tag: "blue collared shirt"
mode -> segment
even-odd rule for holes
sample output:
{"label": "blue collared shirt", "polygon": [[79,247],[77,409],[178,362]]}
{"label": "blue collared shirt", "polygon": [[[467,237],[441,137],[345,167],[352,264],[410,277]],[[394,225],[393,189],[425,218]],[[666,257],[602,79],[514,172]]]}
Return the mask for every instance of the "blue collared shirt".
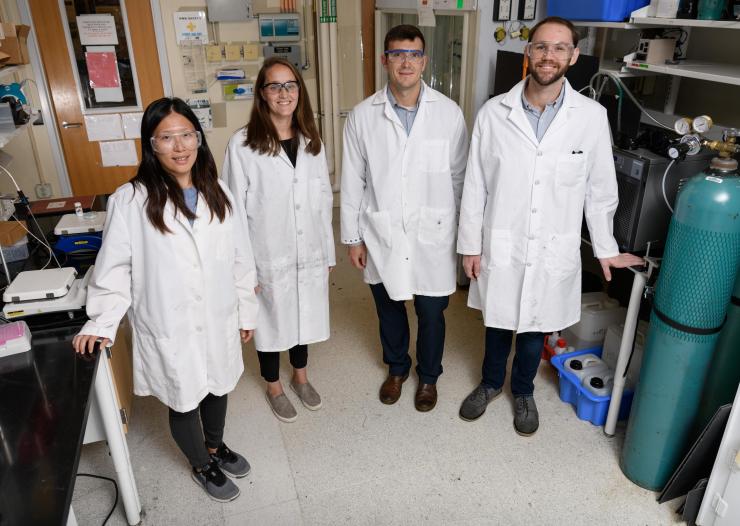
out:
{"label": "blue collared shirt", "polygon": [[411,108],[407,108],[399,105],[388,86],[387,89],[387,96],[391,105],[398,116],[406,131],[407,135],[409,135],[418,111],[419,104],[423,94],[424,86],[422,82],[419,95],[415,106]]}
{"label": "blue collared shirt", "polygon": [[532,127],[538,142],[541,141],[544,135],[557,114],[563,103],[565,89],[563,84],[560,93],[556,100],[546,105],[544,109],[540,113],[539,109],[531,105],[527,100],[525,95],[526,87],[526,83],[522,93],[521,98],[524,111]]}

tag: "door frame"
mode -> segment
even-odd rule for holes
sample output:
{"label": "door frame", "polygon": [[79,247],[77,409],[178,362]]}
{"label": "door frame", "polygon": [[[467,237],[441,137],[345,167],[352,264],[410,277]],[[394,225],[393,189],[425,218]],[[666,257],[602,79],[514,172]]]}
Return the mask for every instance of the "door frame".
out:
{"label": "door frame", "polygon": [[36,85],[41,106],[43,121],[46,128],[51,150],[51,154],[58,176],[60,190],[64,197],[73,196],[65,159],[63,154],[55,115],[51,103],[51,98],[48,90],[48,86],[42,63],[34,26],[31,16],[28,0],[17,0],[17,5],[19,10],[22,23],[31,27],[31,31],[27,39],[30,63],[36,79]]}

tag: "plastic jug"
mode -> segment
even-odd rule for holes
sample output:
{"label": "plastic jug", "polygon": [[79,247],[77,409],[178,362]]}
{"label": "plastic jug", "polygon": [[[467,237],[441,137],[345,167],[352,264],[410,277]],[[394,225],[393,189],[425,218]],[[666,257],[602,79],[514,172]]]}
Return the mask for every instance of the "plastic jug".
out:
{"label": "plastic jug", "polygon": [[565,369],[573,374],[577,377],[579,382],[582,382],[586,376],[595,375],[607,370],[606,364],[596,355],[589,353],[567,359],[565,362]]}
{"label": "plastic jug", "polygon": [[597,396],[611,396],[614,380],[614,375],[612,371],[608,369],[605,369],[598,373],[585,376],[582,383],[583,387],[588,391]]}

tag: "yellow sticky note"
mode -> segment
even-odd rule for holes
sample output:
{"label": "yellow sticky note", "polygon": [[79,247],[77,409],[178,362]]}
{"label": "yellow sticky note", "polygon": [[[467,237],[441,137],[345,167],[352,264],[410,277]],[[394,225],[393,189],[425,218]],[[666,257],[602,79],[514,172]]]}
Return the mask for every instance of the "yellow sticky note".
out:
{"label": "yellow sticky note", "polygon": [[206,48],[206,58],[208,62],[220,62],[222,59],[221,47],[218,45],[207,45]]}
{"label": "yellow sticky note", "polygon": [[225,57],[227,61],[237,61],[241,60],[241,46],[238,44],[228,44],[224,46],[225,52]]}
{"label": "yellow sticky note", "polygon": [[244,44],[243,48],[244,56],[244,60],[255,60],[259,58],[259,46],[256,44]]}

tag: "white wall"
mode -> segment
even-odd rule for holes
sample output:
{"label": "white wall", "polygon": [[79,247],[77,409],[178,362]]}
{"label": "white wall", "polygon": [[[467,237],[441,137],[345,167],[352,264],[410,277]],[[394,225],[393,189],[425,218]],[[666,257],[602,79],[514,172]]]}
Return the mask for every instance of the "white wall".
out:
{"label": "white wall", "polygon": [[[478,24],[479,30],[473,92],[474,102],[474,114],[487,101],[492,90],[495,71],[496,58],[498,50],[503,50],[519,52],[523,52],[525,42],[508,36],[506,40],[499,44],[494,40],[494,32],[497,27],[501,26],[503,22],[493,21],[493,0],[479,0]],[[546,17],[546,0],[537,0],[536,19],[532,21],[527,21],[523,23],[530,28],[538,21]],[[512,5],[512,16],[515,17],[518,12],[518,4],[520,0],[513,0]],[[507,26],[517,27],[519,23],[511,21]]]}

